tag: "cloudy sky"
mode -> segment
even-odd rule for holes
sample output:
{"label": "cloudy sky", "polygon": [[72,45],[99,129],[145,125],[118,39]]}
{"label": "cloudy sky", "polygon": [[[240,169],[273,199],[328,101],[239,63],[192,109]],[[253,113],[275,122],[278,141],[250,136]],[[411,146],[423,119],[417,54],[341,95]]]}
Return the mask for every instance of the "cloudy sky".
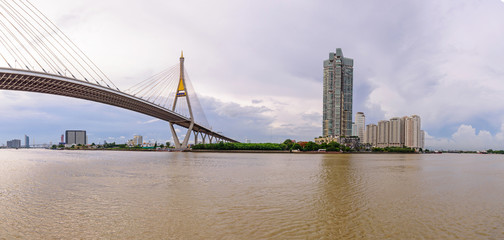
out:
{"label": "cloudy sky", "polygon": [[[106,1],[82,0],[31,0],[34,4],[68,35],[113,81],[121,89],[125,89],[177,63],[180,51],[184,50],[186,66],[212,128],[240,141],[250,139],[254,142],[279,142],[285,139],[308,140],[321,135],[322,103],[322,62],[337,48],[342,48],[345,56],[354,59],[354,113],[361,110],[366,116],[366,124],[393,117],[416,114],[422,117],[422,127],[426,132],[426,147],[433,149],[504,149],[504,3],[500,0],[418,0],[290,1],[222,1],[110,0]],[[86,129],[90,142],[116,141],[123,142],[137,133],[152,141],[171,141],[171,135],[167,123],[136,113],[101,104],[75,99],[31,93],[2,91],[0,95],[0,144],[27,134],[37,143],[56,143],[65,129]]]}

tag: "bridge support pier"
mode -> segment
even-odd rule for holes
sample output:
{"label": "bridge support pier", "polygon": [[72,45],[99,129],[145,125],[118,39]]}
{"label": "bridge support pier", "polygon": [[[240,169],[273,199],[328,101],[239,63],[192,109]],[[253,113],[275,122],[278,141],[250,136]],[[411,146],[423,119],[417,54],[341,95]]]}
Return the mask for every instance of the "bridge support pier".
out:
{"label": "bridge support pier", "polygon": [[205,144],[206,144],[206,139],[207,135],[203,133],[201,133],[202,137],[202,143]]}
{"label": "bridge support pier", "polygon": [[194,131],[194,143],[195,145],[198,144],[198,137],[199,133],[200,132]]}
{"label": "bridge support pier", "polygon": [[194,124],[194,120],[192,120],[187,132],[182,143],[180,143],[180,141],[174,128],[173,123],[170,123],[170,127],[174,141],[175,147],[177,149],[187,149],[188,145],[188,141],[189,141]]}

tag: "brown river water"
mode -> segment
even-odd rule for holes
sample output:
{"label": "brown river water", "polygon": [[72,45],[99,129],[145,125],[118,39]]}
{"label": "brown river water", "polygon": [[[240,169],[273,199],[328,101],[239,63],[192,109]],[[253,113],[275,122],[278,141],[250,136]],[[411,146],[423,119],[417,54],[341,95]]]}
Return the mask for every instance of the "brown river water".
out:
{"label": "brown river water", "polygon": [[504,239],[504,155],[450,154],[265,154],[81,151],[28,150],[0,150],[0,239]]}

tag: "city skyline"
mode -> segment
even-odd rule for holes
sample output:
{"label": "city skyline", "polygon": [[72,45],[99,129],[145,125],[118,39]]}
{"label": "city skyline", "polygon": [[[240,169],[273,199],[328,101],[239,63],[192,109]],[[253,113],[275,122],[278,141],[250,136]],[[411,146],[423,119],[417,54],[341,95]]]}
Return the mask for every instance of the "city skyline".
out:
{"label": "city skyline", "polygon": [[[437,149],[504,149],[504,119],[501,93],[504,76],[498,63],[504,61],[499,44],[504,38],[504,4],[500,1],[420,1],[413,2],[387,1],[379,3],[370,1],[352,2],[337,1],[330,3],[320,1],[283,3],[257,1],[246,8],[241,3],[222,1],[223,9],[215,9],[202,1],[202,8],[191,9],[187,3],[141,2],[97,2],[44,0],[32,2],[72,39],[123,89],[147,78],[160,70],[175,64],[180,50],[185,50],[187,68],[212,126],[241,141],[247,138],[255,142],[278,142],[288,138],[308,140],[320,135],[322,112],[322,75],[319,63],[328,57],[326,53],[340,47],[356,61],[354,72],[354,112],[364,111],[370,123],[396,116],[416,114],[422,116],[422,125],[426,133],[426,147]],[[37,142],[58,142],[59,133],[67,129],[88,129],[90,142],[120,140],[138,134],[158,140],[171,141],[168,124],[146,116],[87,101],[39,94],[0,91],[0,110],[9,114],[1,120],[2,142],[28,135]],[[340,18],[359,20],[349,21],[334,32],[329,31]],[[340,16],[333,16],[331,9],[342,9]],[[478,34],[469,34],[468,28],[474,29]],[[248,64],[238,61],[246,57]]]}

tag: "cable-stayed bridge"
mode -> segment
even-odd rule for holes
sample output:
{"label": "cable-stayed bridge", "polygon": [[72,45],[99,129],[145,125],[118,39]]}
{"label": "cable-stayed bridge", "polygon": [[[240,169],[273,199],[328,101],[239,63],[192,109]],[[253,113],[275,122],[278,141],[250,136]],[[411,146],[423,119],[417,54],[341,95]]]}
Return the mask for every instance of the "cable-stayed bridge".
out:
{"label": "cable-stayed bridge", "polygon": [[[194,135],[194,142],[237,142],[232,139],[212,130],[207,121],[200,103],[184,68],[184,58],[182,53],[180,63],[153,76],[126,90],[121,91],[91,60],[85,53],[81,50],[54,24],[28,0],[0,0],[0,89],[42,93],[78,98],[115,106],[148,115],[169,122],[176,149],[183,149],[187,148],[190,137]],[[179,140],[175,126],[188,128],[184,138]]]}

